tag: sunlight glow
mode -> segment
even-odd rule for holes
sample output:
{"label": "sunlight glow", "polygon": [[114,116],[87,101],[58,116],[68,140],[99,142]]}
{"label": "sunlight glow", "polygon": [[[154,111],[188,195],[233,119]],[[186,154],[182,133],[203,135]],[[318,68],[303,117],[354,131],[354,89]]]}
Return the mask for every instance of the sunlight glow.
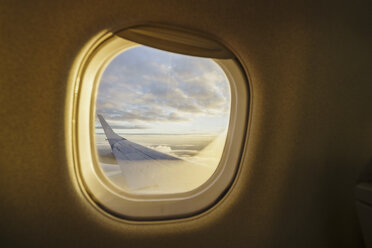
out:
{"label": "sunlight glow", "polygon": [[137,46],[123,52],[113,59],[104,71],[100,83],[96,103],[96,113],[101,114],[116,133],[127,140],[151,149],[174,157],[179,160],[121,160],[117,158],[106,138],[100,122],[96,117],[96,144],[102,170],[115,184],[129,192],[139,194],[157,194],[187,192],[196,188],[208,180],[219,164],[225,143],[229,121],[231,100],[229,83],[223,70],[211,59],[202,58],[177,54],[142,46]]}

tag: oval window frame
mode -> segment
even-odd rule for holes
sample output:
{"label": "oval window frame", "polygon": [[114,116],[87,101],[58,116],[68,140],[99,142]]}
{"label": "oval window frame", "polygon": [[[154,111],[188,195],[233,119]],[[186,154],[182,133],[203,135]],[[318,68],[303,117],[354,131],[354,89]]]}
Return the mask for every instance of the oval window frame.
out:
{"label": "oval window frame", "polygon": [[[225,52],[222,58],[212,58],[219,65],[226,75],[230,84],[231,94],[231,104],[229,125],[225,145],[220,162],[212,176],[201,186],[191,191],[173,194],[141,195],[130,194],[113,184],[104,174],[99,163],[95,140],[95,104],[100,78],[108,63],[118,54],[138,44],[123,38],[125,31],[129,29],[115,33],[106,33],[88,43],[74,63],[70,79],[71,87],[67,97],[71,104],[67,104],[66,115],[66,142],[71,152],[68,153],[69,159],[73,173],[77,180],[80,188],[89,201],[98,207],[115,216],[129,220],[163,220],[188,217],[202,212],[217,203],[231,186],[237,173],[244,143],[247,124],[249,96],[248,91],[248,81],[238,61],[234,56],[225,58],[233,54],[229,51]],[[161,26],[155,28],[164,30],[172,35],[186,34],[195,40],[201,39],[210,42],[215,42],[197,34],[175,28],[167,28]],[[147,37],[150,44],[152,38]],[[175,49],[170,49],[173,53]],[[204,53],[202,57],[207,57]]]}

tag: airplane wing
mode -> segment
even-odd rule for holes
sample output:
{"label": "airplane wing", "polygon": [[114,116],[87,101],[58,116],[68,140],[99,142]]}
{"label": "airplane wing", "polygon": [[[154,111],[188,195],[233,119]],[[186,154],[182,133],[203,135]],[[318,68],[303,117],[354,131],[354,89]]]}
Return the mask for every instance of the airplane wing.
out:
{"label": "airplane wing", "polygon": [[212,175],[215,167],[203,166],[159,152],[154,150],[130,141],[122,137],[115,133],[105,120],[102,115],[97,115],[100,121],[112,150],[112,152],[118,163],[116,164],[105,164],[101,163],[101,167],[109,178],[113,182],[118,186],[130,192],[143,193],[161,193],[159,194],[182,192],[194,189],[200,185],[200,182],[204,182]]}
{"label": "airplane wing", "polygon": [[182,160],[180,159],[164,153],[159,152],[141,145],[137,144],[126,139],[122,137],[115,133],[106,121],[102,115],[98,114],[98,117],[103,128],[108,141],[111,147],[113,153],[115,157],[118,161],[139,161],[146,160],[144,161],[159,160]]}

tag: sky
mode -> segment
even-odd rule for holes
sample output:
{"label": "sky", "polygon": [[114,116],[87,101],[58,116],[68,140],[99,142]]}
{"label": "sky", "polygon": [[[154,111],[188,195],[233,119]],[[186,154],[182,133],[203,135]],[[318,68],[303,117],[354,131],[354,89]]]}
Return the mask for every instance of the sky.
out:
{"label": "sky", "polygon": [[[158,134],[198,134],[215,135],[226,131],[229,120],[230,108],[230,87],[227,79],[222,69],[211,59],[176,54],[140,45],[127,50],[118,55],[108,64],[101,78],[96,101],[96,114],[102,114],[115,131],[122,133],[132,133],[141,134],[145,133]],[[97,133],[102,132],[97,118],[96,123]]]}

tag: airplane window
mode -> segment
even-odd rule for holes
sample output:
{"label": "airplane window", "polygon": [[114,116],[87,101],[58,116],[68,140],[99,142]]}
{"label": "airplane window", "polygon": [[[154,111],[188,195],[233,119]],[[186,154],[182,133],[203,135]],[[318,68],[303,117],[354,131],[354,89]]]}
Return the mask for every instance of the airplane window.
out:
{"label": "airplane window", "polygon": [[106,177],[118,187],[131,194],[170,194],[191,191],[204,183],[212,176],[220,162],[226,139],[229,124],[231,100],[230,85],[222,68],[212,59],[178,54],[139,45],[126,50],[120,53],[107,65],[100,79],[96,99],[95,132],[96,147],[100,165]]}
{"label": "airplane window", "polygon": [[214,205],[231,187],[237,175],[247,127],[249,98],[247,82],[242,69],[234,54],[220,43],[205,37],[201,34],[175,27],[161,26],[139,26],[112,33],[106,31],[89,41],[79,54],[71,70],[66,109],[66,144],[71,172],[76,179],[76,184],[87,200],[99,211],[125,219],[139,220],[162,220],[186,217],[200,213]]}

